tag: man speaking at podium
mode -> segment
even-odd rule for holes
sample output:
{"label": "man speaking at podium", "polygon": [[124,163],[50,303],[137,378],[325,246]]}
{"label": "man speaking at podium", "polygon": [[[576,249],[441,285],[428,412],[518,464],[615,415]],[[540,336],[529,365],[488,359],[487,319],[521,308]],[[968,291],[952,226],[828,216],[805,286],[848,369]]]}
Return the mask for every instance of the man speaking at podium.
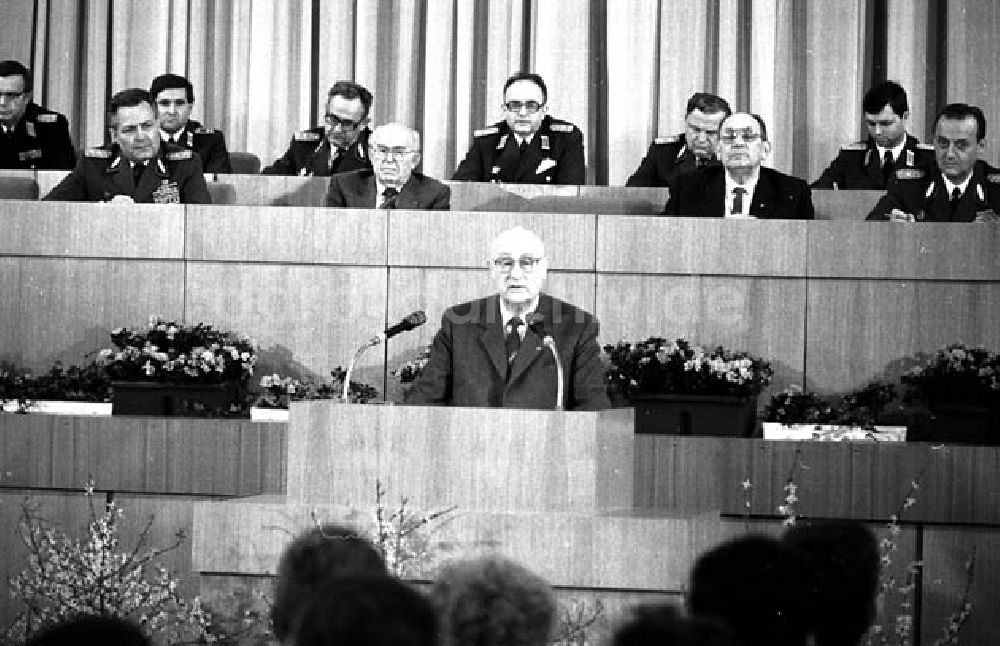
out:
{"label": "man speaking at podium", "polygon": [[500,234],[492,243],[488,263],[491,279],[499,291],[495,295],[454,306],[443,314],[441,327],[433,341],[429,362],[406,396],[407,404],[440,404],[456,406],[548,409],[557,407],[557,371],[552,352],[545,345],[548,336],[554,342],[561,360],[565,377],[563,407],[567,410],[594,410],[608,407],[603,365],[599,359],[598,322],[591,314],[541,292],[547,274],[547,261],[542,241],[530,231],[517,226]]}

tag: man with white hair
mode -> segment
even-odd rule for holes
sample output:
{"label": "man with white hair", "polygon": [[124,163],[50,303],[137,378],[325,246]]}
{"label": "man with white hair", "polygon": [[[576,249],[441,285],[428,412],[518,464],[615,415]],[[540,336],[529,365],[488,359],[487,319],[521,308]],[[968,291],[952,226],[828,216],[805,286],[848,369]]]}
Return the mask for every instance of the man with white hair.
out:
{"label": "man with white hair", "polygon": [[550,336],[559,353],[565,376],[562,404],[564,409],[590,410],[608,407],[604,370],[597,341],[599,323],[591,314],[542,292],[548,263],[542,241],[533,233],[521,227],[515,227],[500,234],[491,245],[487,266],[498,293],[449,308],[443,315],[441,326],[432,343],[429,363],[406,396],[406,403],[480,407],[498,407],[544,409],[555,407],[557,395],[557,369],[553,355],[543,343]]}
{"label": "man with white hair", "polygon": [[436,180],[413,170],[420,162],[420,137],[416,131],[400,123],[390,123],[377,127],[370,138],[369,150],[373,168],[332,175],[324,206],[333,207],[400,209],[429,209],[446,210],[450,208],[450,188]]}

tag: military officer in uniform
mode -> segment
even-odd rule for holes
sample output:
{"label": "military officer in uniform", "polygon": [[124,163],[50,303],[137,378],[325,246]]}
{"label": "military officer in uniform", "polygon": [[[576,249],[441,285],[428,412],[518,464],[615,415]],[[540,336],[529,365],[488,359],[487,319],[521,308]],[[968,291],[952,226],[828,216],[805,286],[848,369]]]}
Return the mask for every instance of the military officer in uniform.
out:
{"label": "military officer in uniform", "polygon": [[886,81],[872,87],[863,98],[863,108],[869,135],[867,141],[844,145],[836,158],[810,187],[824,189],[856,189],[883,190],[895,182],[897,169],[919,169],[930,170],[934,164],[933,146],[923,145],[906,130],[909,113],[907,95],[900,85],[892,81]]}
{"label": "military officer in uniform", "polygon": [[701,167],[720,165],[715,154],[721,122],[731,114],[730,106],[724,99],[712,94],[700,92],[691,96],[686,105],[685,132],[676,136],[656,138],[638,168],[627,180],[626,186],[643,187],[665,187],[671,185],[675,177]]}
{"label": "military officer in uniform", "polygon": [[73,169],[44,199],[64,201],[106,201],[122,203],[211,203],[205,180],[199,154],[161,141],[153,101],[145,90],[133,88],[119,92],[111,99],[109,116],[112,145],[88,150]]}
{"label": "military officer in uniform", "polygon": [[328,176],[338,173],[372,168],[371,162],[367,154],[368,142],[371,130],[367,127],[373,96],[365,87],[350,81],[338,81],[329,89],[324,125],[295,133],[288,149],[283,156],[262,170],[262,174]]}
{"label": "military officer in uniform", "polygon": [[149,95],[153,98],[162,139],[166,142],[197,152],[202,160],[204,173],[231,173],[232,171],[224,135],[221,131],[203,127],[200,122],[190,119],[194,101],[193,85],[185,77],[174,74],[165,74],[155,78],[151,84]]}
{"label": "military officer in uniform", "polygon": [[929,170],[918,168],[896,169],[896,180],[868,216],[867,220],[887,220],[895,222],[997,222],[1000,211],[1000,169],[994,168],[979,159],[985,147],[986,119],[980,108],[960,103],[945,105],[935,120],[934,146],[936,165]]}
{"label": "military officer in uniform", "polygon": [[582,133],[574,124],[547,116],[547,87],[538,74],[520,72],[507,79],[504,88],[504,104],[505,120],[475,132],[472,146],[451,179],[456,180],[519,183],[582,185],[585,181],[585,166]]}
{"label": "military officer in uniform", "polygon": [[75,155],[69,132],[67,119],[62,115],[39,106],[32,101],[33,78],[31,72],[18,61],[6,60],[0,62],[0,168],[13,169],[71,169],[75,162]]}

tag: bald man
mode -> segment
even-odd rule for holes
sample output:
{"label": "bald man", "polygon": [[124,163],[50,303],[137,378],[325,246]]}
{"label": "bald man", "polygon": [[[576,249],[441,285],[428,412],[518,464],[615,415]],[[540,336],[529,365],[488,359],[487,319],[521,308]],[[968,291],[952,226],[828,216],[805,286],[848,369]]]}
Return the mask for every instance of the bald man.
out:
{"label": "bald man", "polygon": [[332,175],[324,206],[333,207],[398,209],[423,209],[446,210],[450,208],[450,188],[440,182],[413,170],[420,162],[420,137],[416,131],[400,123],[389,123],[375,129],[370,139],[369,150],[373,168]]}
{"label": "bald man", "polygon": [[543,243],[534,233],[519,227],[502,232],[493,242],[486,265],[497,294],[458,305],[447,310],[432,345],[429,363],[406,396],[406,403],[413,404],[544,409],[555,408],[557,397],[557,371],[553,355],[543,344],[543,335],[551,336],[559,353],[565,376],[562,407],[568,410],[594,410],[608,407],[604,370],[597,341],[599,323],[591,314],[542,292],[546,278],[548,262]]}

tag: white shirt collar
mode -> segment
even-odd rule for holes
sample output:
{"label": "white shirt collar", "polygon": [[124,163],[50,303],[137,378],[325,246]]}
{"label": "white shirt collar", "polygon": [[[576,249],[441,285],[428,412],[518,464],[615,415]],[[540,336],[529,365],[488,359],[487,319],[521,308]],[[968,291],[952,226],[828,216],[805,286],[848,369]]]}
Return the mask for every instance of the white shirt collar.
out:
{"label": "white shirt collar", "polygon": [[532,141],[534,136],[534,132],[531,136],[524,137],[515,133],[514,134],[515,141],[519,147],[522,142],[526,142],[529,146]]}
{"label": "white shirt collar", "polygon": [[880,166],[884,158],[886,150],[891,152],[894,163],[898,162],[906,144],[906,137],[904,136],[900,143],[892,148],[886,148],[876,144],[876,147],[879,159]]}
{"label": "white shirt collar", "polygon": [[[503,327],[504,335],[508,334],[507,323],[516,314],[508,307],[502,297],[498,297],[501,317],[501,324]],[[533,301],[529,303],[528,308],[519,315],[522,321],[526,323],[527,316],[537,309],[540,297],[536,295]],[[527,325],[522,325],[519,329],[519,334],[523,340]]]}
{"label": "white shirt collar", "polygon": [[[757,167],[751,177],[743,184],[738,184],[730,175],[728,171],[725,172],[725,205],[724,218],[745,219],[750,218],[750,209],[756,186],[759,180],[760,172],[760,168]],[[743,196],[742,209],[742,213],[738,215],[731,213],[734,200],[734,189],[739,186],[747,191]]]}
{"label": "white shirt collar", "polygon": [[961,184],[956,184],[951,181],[942,173],[942,178],[944,182],[947,194],[949,198],[956,187],[960,189],[960,194],[964,196],[973,176],[971,172]]}

